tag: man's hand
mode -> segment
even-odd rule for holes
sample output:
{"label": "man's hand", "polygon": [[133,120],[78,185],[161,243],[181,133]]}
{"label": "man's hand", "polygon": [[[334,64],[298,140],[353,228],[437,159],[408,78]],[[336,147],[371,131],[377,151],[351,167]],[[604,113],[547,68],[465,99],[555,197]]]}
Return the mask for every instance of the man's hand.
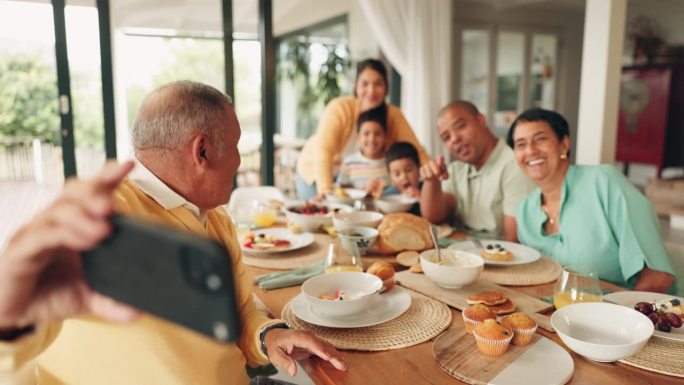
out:
{"label": "man's hand", "polygon": [[0,329],[12,329],[47,321],[62,319],[78,314],[89,312],[112,321],[129,321],[135,318],[139,312],[127,306],[116,302],[91,290],[85,282],[79,253],[92,248],[110,234],[111,228],[108,218],[113,211],[112,192],[133,167],[133,162],[126,162],[120,165],[115,162],[108,162],[100,173],[91,180],[68,180],[61,195],[46,209],[18,231],[9,241],[5,252],[0,258]]}
{"label": "man's hand", "polygon": [[271,363],[283,370],[287,371],[290,376],[295,376],[297,370],[296,361],[307,358],[314,355],[331,363],[336,369],[346,371],[347,367],[343,360],[340,358],[339,353],[333,346],[321,340],[309,332],[287,329],[275,328],[268,331],[265,336],[264,340]]}
{"label": "man's hand", "polygon": [[447,169],[446,163],[443,155],[441,155],[435,160],[430,160],[420,168],[420,176],[423,181],[429,182],[438,181],[442,181],[448,179],[449,175]]}

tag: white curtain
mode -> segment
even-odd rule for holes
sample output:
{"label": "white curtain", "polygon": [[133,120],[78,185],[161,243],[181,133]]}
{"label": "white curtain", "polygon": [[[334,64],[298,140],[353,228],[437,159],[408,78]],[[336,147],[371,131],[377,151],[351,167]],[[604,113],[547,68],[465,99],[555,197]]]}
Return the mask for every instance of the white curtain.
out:
{"label": "white curtain", "polygon": [[436,132],[436,115],[440,108],[451,101],[452,71],[452,0],[357,0],[361,9],[367,20],[383,53],[402,77],[401,109],[420,141],[431,156],[447,153]]}

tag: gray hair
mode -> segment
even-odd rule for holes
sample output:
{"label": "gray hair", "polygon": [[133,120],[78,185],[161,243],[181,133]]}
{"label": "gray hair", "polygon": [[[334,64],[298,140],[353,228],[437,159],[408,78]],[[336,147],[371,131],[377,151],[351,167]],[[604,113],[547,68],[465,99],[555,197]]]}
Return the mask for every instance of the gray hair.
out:
{"label": "gray hair", "polygon": [[213,87],[208,85],[191,81],[177,81],[169,83],[158,88],[148,95],[143,101],[134,122],[132,130],[132,140],[135,151],[151,149],[179,149],[199,134],[205,135],[217,149],[220,155],[223,151],[224,145],[222,138],[223,130],[226,120],[225,105],[233,106],[231,98]]}

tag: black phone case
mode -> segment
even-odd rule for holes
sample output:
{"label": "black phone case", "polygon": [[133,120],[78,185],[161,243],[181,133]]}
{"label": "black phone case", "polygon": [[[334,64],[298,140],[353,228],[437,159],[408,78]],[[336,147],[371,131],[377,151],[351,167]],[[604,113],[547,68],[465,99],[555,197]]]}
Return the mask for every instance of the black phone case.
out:
{"label": "black phone case", "polygon": [[179,324],[223,342],[231,342],[238,339],[240,330],[239,316],[236,301],[231,259],[222,245],[215,241],[203,238],[171,228],[159,226],[124,216],[115,215],[111,218],[113,233],[94,249],[84,253],[82,261],[86,279],[92,288],[101,293],[139,309]]}

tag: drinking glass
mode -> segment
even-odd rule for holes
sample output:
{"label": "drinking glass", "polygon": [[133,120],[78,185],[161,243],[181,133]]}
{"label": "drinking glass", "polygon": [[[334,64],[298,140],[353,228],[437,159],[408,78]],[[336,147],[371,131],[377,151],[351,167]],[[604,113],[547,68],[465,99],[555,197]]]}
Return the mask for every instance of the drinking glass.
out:
{"label": "drinking glass", "polygon": [[325,263],[325,273],[349,271],[363,272],[363,266],[362,259],[359,253],[353,253],[356,255],[346,253],[341,247],[338,240],[330,243],[328,247]]}
{"label": "drinking glass", "polygon": [[581,270],[570,267],[564,267],[556,284],[553,298],[553,302],[556,309],[560,309],[564,306],[576,303],[585,302],[602,302],[602,294],[596,273],[592,272],[584,272]]}
{"label": "drinking glass", "polygon": [[277,214],[275,210],[263,202],[255,201],[252,205],[252,221],[256,227],[267,227],[271,226],[275,223]]}
{"label": "drinking glass", "polygon": [[252,222],[250,216],[250,209],[247,207],[235,207],[232,211],[228,213],[238,233],[242,233],[250,230],[252,226]]}

